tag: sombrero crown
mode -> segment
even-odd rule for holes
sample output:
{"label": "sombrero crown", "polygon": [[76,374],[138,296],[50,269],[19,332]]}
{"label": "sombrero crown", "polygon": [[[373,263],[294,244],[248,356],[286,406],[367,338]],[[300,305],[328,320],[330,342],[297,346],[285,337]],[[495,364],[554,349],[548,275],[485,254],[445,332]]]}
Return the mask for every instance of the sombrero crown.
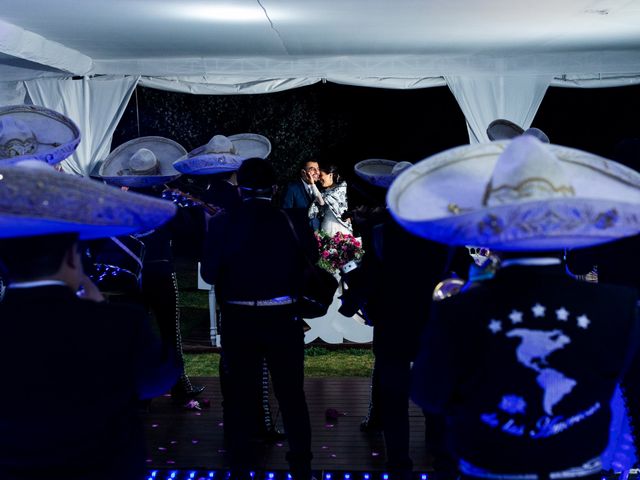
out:
{"label": "sombrero crown", "polygon": [[580,150],[543,143],[533,136],[523,135],[507,141],[470,145],[447,150],[424,160],[402,173],[390,188],[387,199],[391,212],[399,223],[417,235],[453,245],[480,245],[500,250],[546,250],[593,245],[640,232],[640,174],[620,164]]}
{"label": "sombrero crown", "polygon": [[266,159],[271,151],[271,143],[266,137],[256,134],[244,133],[230,136],[216,135],[206,144],[195,149],[172,164],[174,168],[182,173],[196,175],[205,175],[237,171],[243,161],[249,158],[259,158]]}
{"label": "sombrero crown", "polygon": [[173,162],[184,155],[187,151],[180,144],[167,138],[156,136],[148,136],[134,139],[122,144],[110,153],[103,162],[100,168],[98,177],[110,184],[133,187],[148,187],[168,182],[180,176],[180,172],[173,168]]}
{"label": "sombrero crown", "polygon": [[16,105],[0,107],[0,163],[6,164],[19,162],[26,159],[34,159],[43,161],[49,164],[55,164],[67,158],[76,150],[81,138],[80,131],[73,121],[58,112],[40,106],[30,105]]}

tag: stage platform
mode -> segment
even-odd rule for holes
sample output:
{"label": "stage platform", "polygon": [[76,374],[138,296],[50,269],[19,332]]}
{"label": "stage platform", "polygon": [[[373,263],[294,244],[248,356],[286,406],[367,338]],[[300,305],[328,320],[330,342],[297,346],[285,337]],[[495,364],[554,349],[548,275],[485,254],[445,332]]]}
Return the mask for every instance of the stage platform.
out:
{"label": "stage platform", "polygon": [[[373,480],[383,478],[385,463],[384,442],[381,433],[370,434],[361,432],[359,426],[368,409],[369,395],[369,379],[357,377],[341,378],[309,378],[304,381],[312,428],[313,467],[324,480],[333,472],[339,472],[340,480],[347,474],[352,480],[369,478]],[[174,479],[209,478],[213,471],[218,479],[228,467],[223,432],[221,397],[218,379],[214,377],[191,378],[193,383],[207,386],[200,399],[209,400],[210,406],[199,411],[187,410],[173,404],[169,396],[154,399],[144,417],[150,454],[147,460],[150,472],[156,472],[154,479],[168,478],[174,472]],[[411,454],[414,461],[417,478],[431,471],[431,458],[425,454],[424,421],[420,411],[415,405],[410,405],[412,446]],[[286,477],[287,464],[285,454],[288,448],[286,441],[265,445],[262,461],[262,470],[259,475],[269,478],[268,474],[274,472],[273,478]],[[344,415],[335,420],[326,419],[326,412],[329,407]],[[272,398],[272,409],[278,425],[282,429],[277,402]],[[339,480],[335,473],[332,479]]]}

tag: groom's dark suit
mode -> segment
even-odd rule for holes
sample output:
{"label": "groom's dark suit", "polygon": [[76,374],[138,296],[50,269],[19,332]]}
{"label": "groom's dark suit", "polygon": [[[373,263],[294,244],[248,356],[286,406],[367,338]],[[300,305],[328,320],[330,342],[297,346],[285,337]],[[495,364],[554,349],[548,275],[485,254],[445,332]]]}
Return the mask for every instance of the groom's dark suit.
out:
{"label": "groom's dark suit", "polygon": [[313,199],[306,187],[307,184],[301,179],[298,179],[288,184],[283,195],[282,204],[282,208],[289,209],[293,209],[298,208],[308,210],[311,205]]}
{"label": "groom's dark suit", "polygon": [[600,455],[607,445],[610,420],[610,402],[615,387],[628,367],[637,363],[638,319],[636,315],[637,292],[628,288],[577,281],[569,277],[560,265],[526,266],[520,263],[500,268],[493,279],[482,282],[458,295],[435,304],[424,333],[420,352],[413,369],[413,399],[426,410],[446,413],[454,452],[468,468],[466,474],[475,467],[494,473],[546,474],[581,466]]}
{"label": "groom's dark suit", "polygon": [[154,397],[167,391],[175,382],[180,372],[173,357],[164,355],[144,311],[134,307],[81,300],[64,284],[27,288],[9,288],[0,306],[0,318],[3,324],[0,340],[0,362],[5,388],[0,398],[0,479],[52,478],[83,479],[142,478],[145,458],[143,432],[137,416],[138,399]]}

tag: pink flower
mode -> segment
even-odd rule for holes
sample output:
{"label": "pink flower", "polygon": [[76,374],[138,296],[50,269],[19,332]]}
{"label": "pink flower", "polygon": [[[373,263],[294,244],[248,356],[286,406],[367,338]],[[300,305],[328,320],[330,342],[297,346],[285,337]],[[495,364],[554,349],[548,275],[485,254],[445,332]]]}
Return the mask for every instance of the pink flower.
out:
{"label": "pink flower", "polygon": [[362,257],[363,251],[359,243],[353,235],[338,232],[332,236],[320,231],[315,233],[318,242],[320,254],[319,265],[332,273],[339,271],[345,264],[351,261],[358,260]]}

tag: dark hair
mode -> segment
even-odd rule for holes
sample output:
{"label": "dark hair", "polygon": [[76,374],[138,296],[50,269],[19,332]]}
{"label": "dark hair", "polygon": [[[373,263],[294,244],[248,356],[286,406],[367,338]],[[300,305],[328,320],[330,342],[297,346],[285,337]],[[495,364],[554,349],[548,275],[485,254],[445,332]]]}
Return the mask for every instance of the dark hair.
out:
{"label": "dark hair", "polygon": [[319,170],[325,173],[328,173],[333,174],[333,180],[336,185],[342,182],[343,180],[341,176],[338,171],[338,167],[335,164],[323,163],[320,166]]}
{"label": "dark hair", "polygon": [[78,235],[74,233],[0,239],[0,263],[5,270],[10,281],[27,281],[51,275],[57,272],[61,265],[66,252],[78,239]]}
{"label": "dark hair", "polygon": [[312,158],[310,159],[304,160],[300,162],[299,167],[302,171],[307,165],[307,164],[312,162],[315,163],[319,163],[317,159]]}
{"label": "dark hair", "polygon": [[271,163],[264,159],[260,158],[249,158],[242,163],[237,173],[237,178],[238,186],[245,192],[250,190],[254,194],[263,194],[271,191],[272,187],[276,184],[276,177],[275,172]]}

